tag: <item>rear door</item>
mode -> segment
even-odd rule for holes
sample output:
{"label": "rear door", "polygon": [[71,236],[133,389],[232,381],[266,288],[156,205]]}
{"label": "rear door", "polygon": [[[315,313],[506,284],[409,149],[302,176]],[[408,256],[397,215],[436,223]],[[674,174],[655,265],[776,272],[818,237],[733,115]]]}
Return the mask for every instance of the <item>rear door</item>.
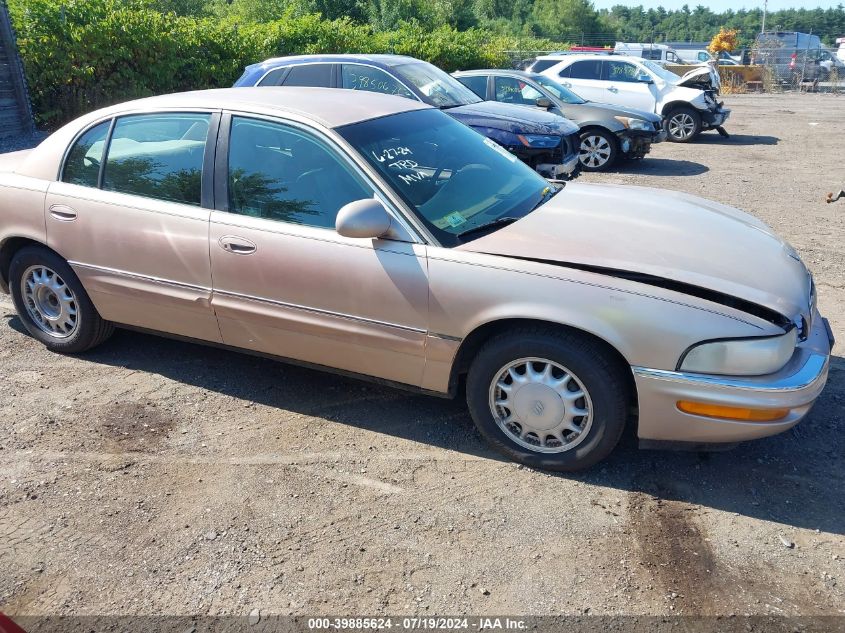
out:
{"label": "rear door", "polygon": [[337,212],[347,203],[377,195],[373,185],[330,137],[296,122],[235,115],[223,116],[215,175],[215,210],[211,217],[209,246],[214,280],[213,304],[225,344],[414,385],[422,381],[428,313],[428,274],[424,244],[384,239],[362,239],[341,237],[334,229]]}
{"label": "rear door", "polygon": [[559,81],[566,87],[571,89],[584,99],[601,103],[616,103],[609,98],[615,95],[608,92],[606,82],[602,81],[602,59],[588,59],[576,61],[561,71]]}
{"label": "rear door", "polygon": [[207,242],[213,159],[219,112],[161,112],[122,116],[89,127],[73,144],[65,160],[60,181],[51,184],[47,196],[47,244],[68,260],[100,313],[107,320],[212,341],[220,341],[216,319],[211,308],[211,275]]}

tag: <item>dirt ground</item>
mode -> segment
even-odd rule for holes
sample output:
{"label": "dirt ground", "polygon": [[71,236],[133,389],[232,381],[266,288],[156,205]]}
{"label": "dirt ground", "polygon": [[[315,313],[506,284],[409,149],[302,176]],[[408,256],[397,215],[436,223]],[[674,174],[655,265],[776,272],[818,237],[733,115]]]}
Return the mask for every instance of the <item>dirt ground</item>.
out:
{"label": "dirt ground", "polygon": [[[125,331],[94,352],[76,358],[53,355],[25,334],[7,296],[0,298],[0,607],[7,614],[266,614],[698,614],[845,615],[845,362],[840,342],[827,388],[810,417],[791,432],[714,454],[639,451],[629,436],[607,462],[583,474],[557,476],[522,468],[501,459],[483,444],[462,405],[247,356]],[[709,132],[692,145],[660,144],[646,160],[611,174],[585,175],[584,181],[631,183],[687,191],[743,208],[765,220],[796,247],[816,274],[821,306],[839,340],[845,341],[845,203],[825,205],[824,193],[844,187],[845,97],[804,94],[728,96],[730,140]]]}

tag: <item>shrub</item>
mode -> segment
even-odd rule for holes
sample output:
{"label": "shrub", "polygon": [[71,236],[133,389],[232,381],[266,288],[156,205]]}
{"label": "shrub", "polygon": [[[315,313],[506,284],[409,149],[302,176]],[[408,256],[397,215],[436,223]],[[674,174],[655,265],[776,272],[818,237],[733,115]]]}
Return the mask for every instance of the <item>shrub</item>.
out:
{"label": "shrub", "polygon": [[393,31],[374,32],[370,26],[355,23],[346,18],[325,21],[319,14],[298,15],[288,12],[283,19],[267,22],[239,22],[237,17],[192,17],[160,12],[149,0],[8,0],[31,92],[34,110],[41,125],[52,128],[87,111],[129,99],[168,92],[230,86],[247,65],[272,56],[315,53],[397,53],[428,60],[446,70],[507,66],[509,50],[551,50],[556,45],[546,40],[505,36],[473,28],[462,32],[446,25],[431,30],[416,22],[403,22]]}

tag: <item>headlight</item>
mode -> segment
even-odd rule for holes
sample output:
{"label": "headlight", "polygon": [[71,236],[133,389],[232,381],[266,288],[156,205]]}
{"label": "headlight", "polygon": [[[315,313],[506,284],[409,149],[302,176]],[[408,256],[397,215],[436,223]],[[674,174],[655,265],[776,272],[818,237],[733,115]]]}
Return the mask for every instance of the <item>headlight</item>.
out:
{"label": "headlight", "polygon": [[700,373],[744,376],[763,375],[772,373],[782,368],[790,359],[794,351],[798,335],[797,328],[793,328],[787,333],[780,336],[740,340],[729,340],[703,343],[691,348],[681,360],[681,371]]}
{"label": "headlight", "polygon": [[647,131],[654,131],[654,127],[650,122],[640,119],[630,117],[618,116],[613,117],[627,129]]}
{"label": "headlight", "polygon": [[561,143],[561,136],[549,135],[541,135],[527,134],[525,135],[518,135],[519,140],[527,147],[536,148],[555,148]]}

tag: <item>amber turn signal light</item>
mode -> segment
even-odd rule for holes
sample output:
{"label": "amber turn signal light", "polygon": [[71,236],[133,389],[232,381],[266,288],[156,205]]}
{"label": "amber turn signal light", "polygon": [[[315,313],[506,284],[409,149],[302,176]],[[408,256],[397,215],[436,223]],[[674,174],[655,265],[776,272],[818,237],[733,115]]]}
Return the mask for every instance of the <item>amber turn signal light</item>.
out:
{"label": "amber turn signal light", "polygon": [[758,409],[743,407],[734,407],[690,401],[677,401],[677,407],[680,411],[691,414],[714,418],[753,422],[769,422],[782,419],[789,414],[790,409],[786,408],[772,409]]}

